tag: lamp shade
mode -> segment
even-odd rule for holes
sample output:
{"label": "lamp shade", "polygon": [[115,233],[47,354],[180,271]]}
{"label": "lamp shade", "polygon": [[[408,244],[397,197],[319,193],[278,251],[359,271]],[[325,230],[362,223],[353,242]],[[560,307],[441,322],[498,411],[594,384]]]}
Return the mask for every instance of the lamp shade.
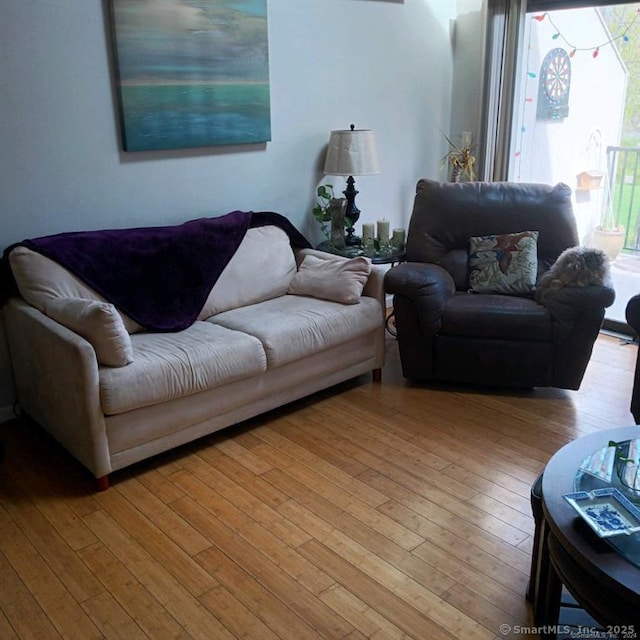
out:
{"label": "lamp shade", "polygon": [[379,173],[379,168],[375,140],[372,130],[352,130],[337,130],[331,132],[324,168],[324,175],[345,176],[355,176],[370,175]]}

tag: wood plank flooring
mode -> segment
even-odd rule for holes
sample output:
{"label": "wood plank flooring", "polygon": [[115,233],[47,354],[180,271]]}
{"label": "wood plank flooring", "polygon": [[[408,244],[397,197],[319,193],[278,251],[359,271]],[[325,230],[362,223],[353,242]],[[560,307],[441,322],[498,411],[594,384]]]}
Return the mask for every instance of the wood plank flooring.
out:
{"label": "wood plank flooring", "polygon": [[520,393],[446,386],[411,386],[401,377],[396,342],[389,337],[382,385],[371,382],[368,375],[113,475],[110,490],[95,494],[91,477],[40,429],[18,420],[0,427],[7,457],[0,471],[0,639],[89,639],[300,640],[409,640],[525,638],[533,635],[501,633],[500,625],[532,625],[525,597],[533,529],[529,500],[530,486],[551,455],[564,444],[582,434],[634,423],[628,410],[637,347],[603,334],[598,340],[580,392],[546,389]]}

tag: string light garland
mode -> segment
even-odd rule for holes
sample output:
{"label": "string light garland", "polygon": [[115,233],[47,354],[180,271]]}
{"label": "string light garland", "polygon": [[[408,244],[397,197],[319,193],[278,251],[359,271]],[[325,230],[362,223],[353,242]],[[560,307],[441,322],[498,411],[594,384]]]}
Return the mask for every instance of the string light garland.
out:
{"label": "string light garland", "polygon": [[[591,56],[594,60],[599,57],[600,49],[621,39],[625,44],[630,41],[629,33],[632,28],[640,17],[640,8],[638,8],[633,18],[621,33],[597,45],[585,47],[578,47],[566,38],[554,22],[549,12],[531,16],[531,20],[540,23],[547,20],[555,31],[551,38],[554,42],[560,40],[567,45],[569,58],[573,59],[577,52],[591,52]],[[526,71],[526,75],[524,91],[524,102],[528,104],[533,103],[534,99],[529,94],[529,83],[538,77],[537,73],[529,69],[529,57],[532,47],[531,39],[533,30],[529,29],[529,40],[527,48]],[[527,130],[525,123],[525,114],[523,108],[521,124],[519,131],[517,148],[514,152],[514,157],[517,161],[517,174],[519,180],[521,169],[523,140]]]}
{"label": "string light garland", "polygon": [[630,39],[628,33],[637,20],[640,14],[640,9],[637,9],[635,14],[632,20],[626,27],[623,32],[598,45],[587,47],[577,47],[564,36],[553,21],[549,12],[533,16],[532,19],[538,22],[542,22],[546,19],[556,31],[552,36],[552,40],[562,40],[570,50],[569,57],[573,58],[577,52],[582,51],[587,52],[591,52],[594,59],[598,57],[600,49],[618,40],[628,43]]}

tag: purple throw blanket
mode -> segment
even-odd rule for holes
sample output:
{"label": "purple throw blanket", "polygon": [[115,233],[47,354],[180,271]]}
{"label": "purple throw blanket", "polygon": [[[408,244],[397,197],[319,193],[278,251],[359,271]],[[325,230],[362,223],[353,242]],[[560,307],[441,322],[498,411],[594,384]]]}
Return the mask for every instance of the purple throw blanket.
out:
{"label": "purple throw blanket", "polygon": [[[195,321],[216,281],[239,246],[248,228],[274,224],[288,233],[292,246],[305,248],[311,246],[288,220],[279,214],[271,212],[247,212],[235,211],[217,218],[203,218],[172,226],[63,233],[23,241],[20,245],[30,248],[59,263],[145,328],[154,331],[177,331],[187,328]],[[16,245],[5,250],[5,264],[9,253]]]}

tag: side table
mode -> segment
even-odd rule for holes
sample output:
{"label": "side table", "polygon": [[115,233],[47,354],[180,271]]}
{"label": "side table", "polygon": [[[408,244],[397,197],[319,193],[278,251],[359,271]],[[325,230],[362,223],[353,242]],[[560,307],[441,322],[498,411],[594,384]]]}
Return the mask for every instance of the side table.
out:
{"label": "side table", "polygon": [[365,252],[363,248],[359,245],[351,246],[347,246],[343,249],[336,249],[329,241],[325,241],[314,247],[318,250],[327,252],[332,254],[350,258],[355,257],[362,256],[370,258],[373,264],[389,264],[393,265],[405,261],[405,254],[404,249],[391,248],[387,250],[376,251],[371,254]]}

